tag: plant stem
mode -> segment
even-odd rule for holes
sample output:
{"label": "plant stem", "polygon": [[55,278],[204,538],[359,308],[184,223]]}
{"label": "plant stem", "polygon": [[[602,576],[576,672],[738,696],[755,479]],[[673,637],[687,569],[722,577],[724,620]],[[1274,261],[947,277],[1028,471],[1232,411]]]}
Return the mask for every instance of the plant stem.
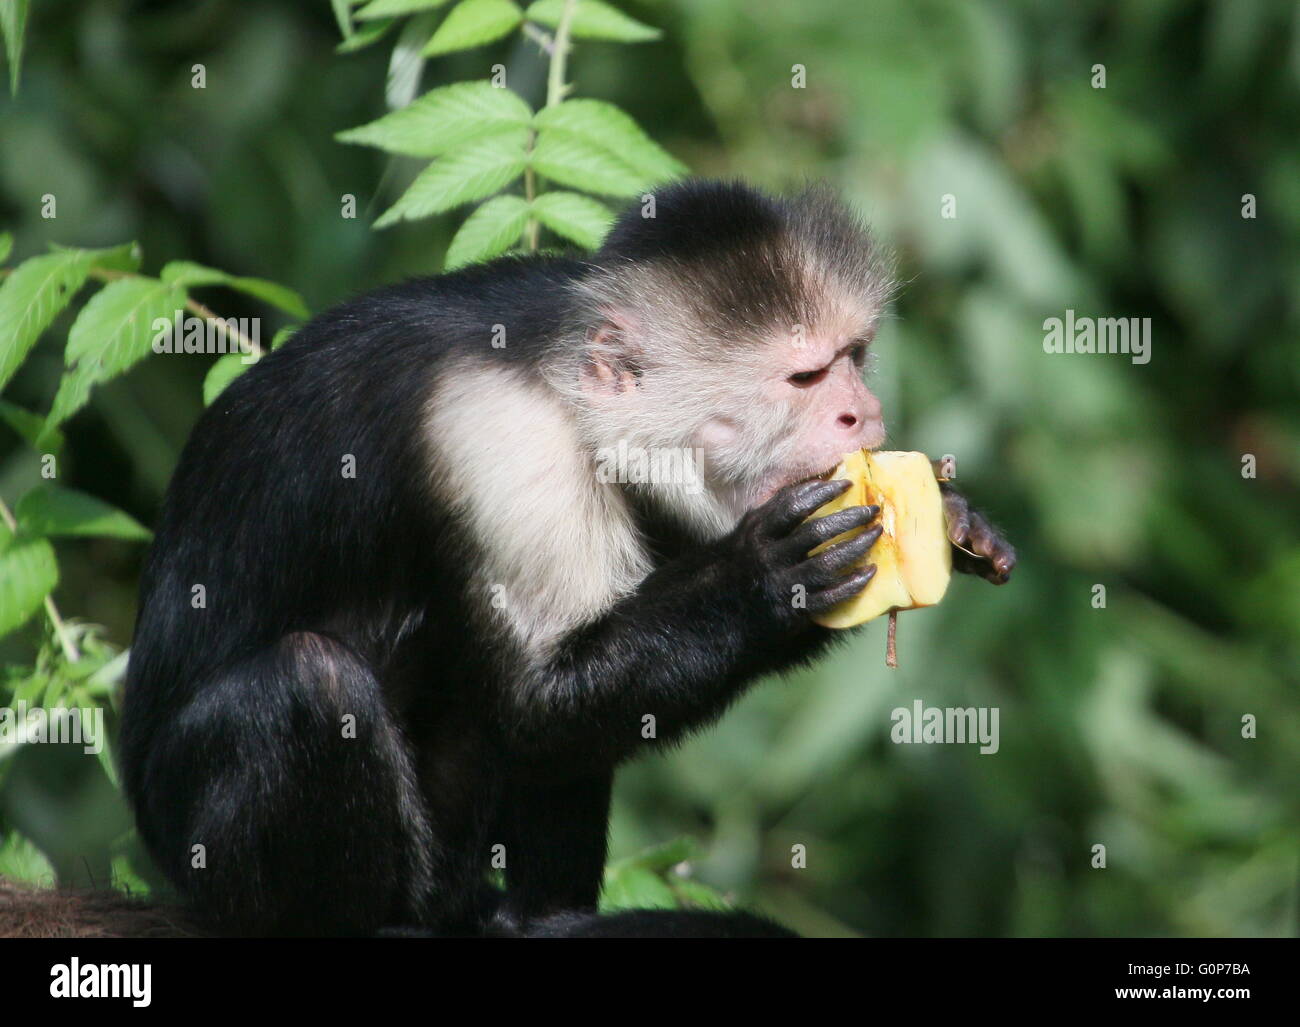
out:
{"label": "plant stem", "polygon": [[[549,56],[546,108],[556,106],[562,101],[568,90],[565,81],[567,58],[571,48],[571,25],[579,0],[566,0],[553,38],[542,33],[538,43]],[[536,218],[530,217],[525,230],[527,250],[535,253],[539,247],[540,226]],[[531,205],[537,193],[536,176],[530,163],[525,172],[525,199]],[[535,131],[529,138],[528,150],[531,155],[536,138]],[[536,35],[528,31],[531,26],[525,23],[525,33],[536,40]]]}
{"label": "plant stem", "polygon": [[[47,595],[44,600],[45,609],[68,662],[77,662],[80,658],[80,653],[67,631],[66,625],[62,618],[51,596]],[[12,533],[16,535],[18,528],[16,520],[6,504],[0,499],[0,518]]]}
{"label": "plant stem", "polygon": [[570,40],[572,20],[577,8],[578,0],[566,0],[554,38],[554,50],[549,71],[546,107],[552,107],[559,104],[567,91],[565,80],[567,58],[571,48]]}

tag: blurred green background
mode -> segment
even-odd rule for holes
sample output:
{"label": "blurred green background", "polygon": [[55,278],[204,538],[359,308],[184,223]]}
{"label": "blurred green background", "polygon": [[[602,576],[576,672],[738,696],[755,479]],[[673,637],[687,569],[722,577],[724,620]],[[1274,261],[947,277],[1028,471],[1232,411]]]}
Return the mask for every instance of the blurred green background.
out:
{"label": "blurred green background", "polygon": [[[619,776],[613,855],[688,834],[703,843],[695,876],[813,935],[1295,935],[1300,917],[1300,716],[1300,342],[1300,5],[1263,0],[1054,3],[1049,0],[668,0],[621,5],[664,30],[662,41],[633,47],[580,42],[570,65],[577,95],[614,100],[693,170],[783,188],[813,177],[835,183],[896,250],[904,287],[876,350],[891,447],[958,455],[959,483],[1018,543],[1022,563],[1009,588],[960,579],[940,608],[900,618],[900,669],[885,670],[883,621],[814,670],[757,688],[716,728],[669,755],[638,761]],[[170,259],[190,259],[297,287],[315,311],[378,283],[436,270],[459,216],[370,231],[419,165],[333,141],[332,134],[382,115],[390,43],[344,56],[328,2],[41,0],[33,8],[19,94],[0,98],[0,226],[15,232],[17,260],[59,243],[90,246],[140,240],[150,274]],[[68,426],[60,479],[152,522],[180,447],[199,412],[207,357],[155,357],[103,389]],[[32,838],[67,883],[105,882],[130,843],[128,814],[95,763],[55,746],[28,746],[1,762],[0,828]],[[60,542],[59,608],[129,645],[142,546],[108,539]],[[1001,750],[890,744],[890,711],[918,699],[933,705],[1000,708]],[[1081,315],[1152,318],[1152,358],[1044,354],[1042,321],[1069,308]],[[421,87],[486,76],[490,63],[506,64],[511,86],[535,101],[545,89],[536,47],[515,41],[428,63]],[[5,393],[15,404],[46,411],[58,381],[66,313]],[[0,494],[9,503],[40,480],[38,456],[0,426]],[[29,664],[42,624],[0,642],[0,661]],[[268,313],[233,291],[204,298],[225,317]],[[342,194],[356,194],[364,217],[339,218]],[[58,219],[39,217],[42,194],[58,195]],[[189,88],[193,63],[207,65],[207,89]],[[1258,477],[1242,478],[1242,454],[1257,457]],[[807,868],[791,868],[793,845],[807,846]],[[807,88],[791,88],[792,65],[806,67]],[[957,218],[940,217],[944,194],[956,197]],[[1106,609],[1092,607],[1093,585],[1107,586]],[[1242,218],[1243,195],[1256,197],[1257,218]],[[1257,718],[1258,738],[1241,737],[1246,714]],[[1091,866],[1096,844],[1107,846],[1107,868]],[[1093,88],[1093,65],[1105,65],[1106,88]]]}

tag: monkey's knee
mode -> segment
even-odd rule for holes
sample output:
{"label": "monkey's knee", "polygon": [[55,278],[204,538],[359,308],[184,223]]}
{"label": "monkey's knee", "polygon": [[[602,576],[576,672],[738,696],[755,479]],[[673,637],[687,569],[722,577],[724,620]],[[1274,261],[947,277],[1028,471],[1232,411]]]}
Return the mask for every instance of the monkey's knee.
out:
{"label": "monkey's knee", "polygon": [[254,934],[370,933],[386,922],[415,922],[429,884],[427,830],[407,755],[369,667],[345,646],[323,636],[300,631],[211,681],[177,716],[167,741],[151,754],[153,784],[141,805],[141,825],[164,869],[204,915],[223,930]]}

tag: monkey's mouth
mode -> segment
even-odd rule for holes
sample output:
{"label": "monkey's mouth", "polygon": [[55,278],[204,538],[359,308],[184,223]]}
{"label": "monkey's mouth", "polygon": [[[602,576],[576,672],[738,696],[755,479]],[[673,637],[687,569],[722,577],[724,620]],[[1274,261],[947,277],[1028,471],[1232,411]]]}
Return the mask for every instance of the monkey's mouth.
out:
{"label": "monkey's mouth", "polygon": [[789,484],[802,484],[815,481],[830,481],[839,463],[837,463],[822,471],[797,479]]}

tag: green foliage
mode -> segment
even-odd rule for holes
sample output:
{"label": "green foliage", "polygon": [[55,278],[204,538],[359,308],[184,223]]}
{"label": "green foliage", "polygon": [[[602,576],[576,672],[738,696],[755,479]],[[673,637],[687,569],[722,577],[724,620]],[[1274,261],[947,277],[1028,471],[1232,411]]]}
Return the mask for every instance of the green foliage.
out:
{"label": "green foliage", "polygon": [[[651,41],[659,38],[661,34],[658,30],[632,19],[611,5],[598,0],[581,0],[574,13],[571,29],[573,37],[631,43]],[[559,26],[564,16],[566,0],[537,0],[527,8],[526,17],[530,20],[555,29]]]}
{"label": "green foliage", "polygon": [[422,51],[425,56],[437,56],[484,45],[495,41],[513,31],[523,20],[523,11],[511,0],[462,0],[447,16]]}
{"label": "green foliage", "polygon": [[[537,252],[543,226],[565,240],[590,248],[596,247],[613,217],[600,201],[562,190],[549,200],[545,181],[598,195],[630,198],[686,172],[684,166],[651,140],[632,118],[609,102],[565,99],[563,72],[573,37],[642,43],[660,34],[597,0],[542,0],[523,11],[511,0],[462,0],[449,13],[422,51],[428,57],[492,43],[525,22],[552,62],[546,105],[535,112],[519,95],[495,82],[468,82],[435,88],[375,121],[337,134],[339,141],[374,146],[395,155],[433,158],[397,201],[374,222],[378,229],[435,215],[481,200],[489,201],[466,219],[449,247],[446,267],[453,268],[494,257],[515,247]],[[386,4],[376,8],[376,0],[357,13],[367,18],[410,13],[418,8]],[[522,184],[523,197],[501,191]],[[538,26],[555,28],[555,37],[546,36]]]}
{"label": "green foliage", "polygon": [[19,501],[14,512],[20,534],[44,538],[77,536],[108,537],[146,542],[151,536],[149,532],[132,517],[94,497],[78,491],[51,485],[41,485],[27,492]]}
{"label": "green foliage", "polygon": [[3,42],[9,70],[11,92],[16,93],[20,76],[25,27],[29,11],[29,0],[0,0],[0,38]]}
{"label": "green foliage", "polygon": [[731,903],[718,891],[691,878],[693,862],[701,856],[699,846],[688,838],[680,838],[674,841],[647,849],[628,857],[610,862],[605,870],[600,907],[604,912],[634,909],[668,909],[687,908],[722,910],[732,908]]}

